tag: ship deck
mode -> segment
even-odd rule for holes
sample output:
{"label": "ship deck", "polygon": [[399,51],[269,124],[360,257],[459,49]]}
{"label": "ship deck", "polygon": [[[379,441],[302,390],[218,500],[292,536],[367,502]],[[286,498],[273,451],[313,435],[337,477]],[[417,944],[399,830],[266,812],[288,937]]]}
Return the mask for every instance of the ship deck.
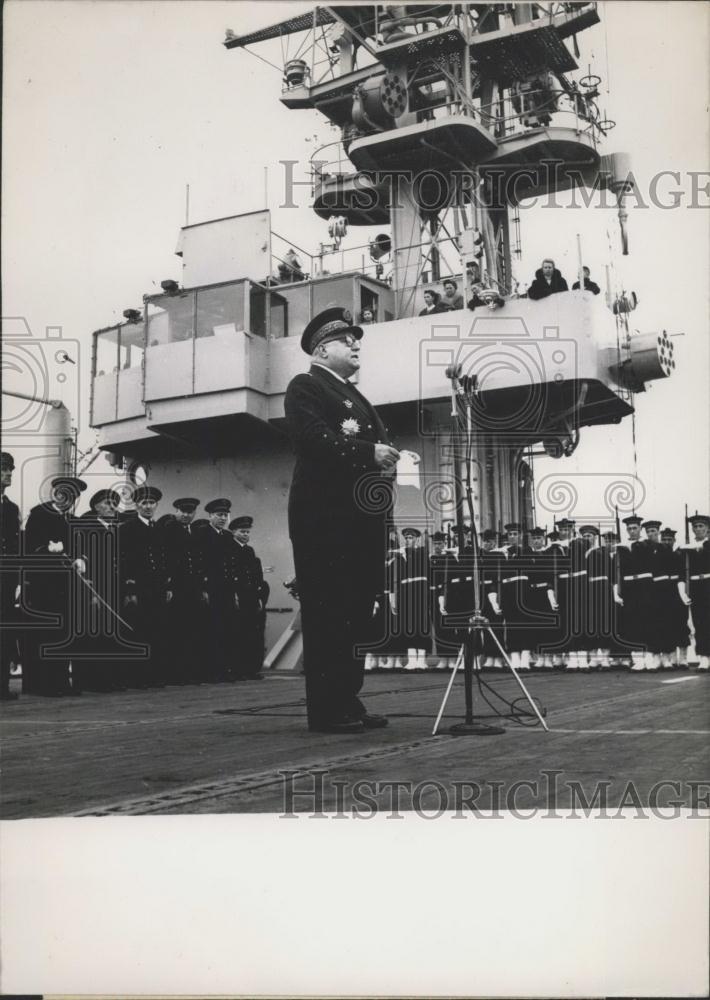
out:
{"label": "ship deck", "polygon": [[[661,794],[692,806],[689,783],[709,779],[710,677],[692,672],[634,674],[610,672],[581,674],[537,673],[526,675],[527,688],[545,707],[549,731],[506,720],[504,735],[453,737],[447,727],[463,717],[463,681],[458,678],[437,737],[430,735],[449,675],[442,673],[369,673],[362,695],[370,711],[389,715],[389,728],[346,736],[309,733],[306,728],[302,676],[271,673],[263,681],[105,694],[84,693],[81,698],[47,699],[29,695],[2,707],[3,747],[2,815],[6,819],[29,817],[306,811],[363,808],[355,799],[364,791],[379,809],[392,809],[392,782],[406,782],[395,799],[401,810],[455,808],[466,799],[447,798],[459,782],[472,808],[495,809],[574,805],[568,782],[579,782],[589,802],[599,782],[606,783],[608,807],[635,806],[634,794],[646,806],[652,785],[663,780],[682,783],[681,795]],[[515,698],[521,693],[510,673],[483,674],[503,697]],[[474,793],[466,783],[477,783],[481,793]]]}

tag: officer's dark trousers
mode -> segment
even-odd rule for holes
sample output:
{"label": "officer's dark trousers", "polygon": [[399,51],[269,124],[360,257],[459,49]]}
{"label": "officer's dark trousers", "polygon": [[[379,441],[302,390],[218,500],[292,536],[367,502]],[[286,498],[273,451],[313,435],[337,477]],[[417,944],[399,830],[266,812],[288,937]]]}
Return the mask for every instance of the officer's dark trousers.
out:
{"label": "officer's dark trousers", "polygon": [[304,664],[308,720],[311,726],[359,718],[366,712],[358,696],[364,677],[364,650],[358,651],[358,645],[365,646],[374,638],[373,606],[377,593],[381,591],[384,561],[384,534],[380,531],[363,538],[358,532],[329,532],[320,528],[292,534],[295,568],[301,606]]}

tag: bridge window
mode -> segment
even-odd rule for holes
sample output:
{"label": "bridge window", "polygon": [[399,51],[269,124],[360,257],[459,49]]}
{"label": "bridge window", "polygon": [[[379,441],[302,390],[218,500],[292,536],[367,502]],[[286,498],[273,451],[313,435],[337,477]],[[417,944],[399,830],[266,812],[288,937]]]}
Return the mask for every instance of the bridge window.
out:
{"label": "bridge window", "polygon": [[194,296],[191,292],[174,296],[163,296],[152,301],[148,313],[148,327],[147,342],[148,346],[155,346],[192,339],[194,316]]}
{"label": "bridge window", "polygon": [[117,370],[119,362],[118,349],[118,330],[114,328],[97,334],[96,339],[95,375],[109,375]]}
{"label": "bridge window", "polygon": [[140,324],[128,324],[120,329],[119,354],[119,366],[120,370],[140,368],[142,364],[144,351],[144,325]]}
{"label": "bridge window", "polygon": [[196,337],[201,338],[245,329],[245,307],[244,282],[232,284],[197,291]]}

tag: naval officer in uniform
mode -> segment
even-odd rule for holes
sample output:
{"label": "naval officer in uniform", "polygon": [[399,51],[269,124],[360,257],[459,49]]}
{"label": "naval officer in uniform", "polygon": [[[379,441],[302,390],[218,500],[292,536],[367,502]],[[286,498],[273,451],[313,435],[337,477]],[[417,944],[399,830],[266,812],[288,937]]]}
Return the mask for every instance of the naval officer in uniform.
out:
{"label": "naval officer in uniform", "polygon": [[[11,568],[0,574],[0,623],[3,627],[0,631],[0,700],[17,700],[17,694],[10,691],[10,665],[18,660],[17,627],[15,608],[15,594],[21,578],[18,568]],[[13,455],[3,451],[0,458],[0,543],[3,560],[20,556],[21,521],[19,507],[6,494],[7,488],[11,485],[13,472],[15,467]]]}
{"label": "naval officer in uniform", "polygon": [[249,542],[254,519],[249,515],[243,515],[232,520],[228,526],[234,540],[234,556],[237,568],[237,592],[239,603],[238,619],[239,623],[238,632],[240,644],[237,671],[239,677],[247,679],[261,679],[264,656],[264,646],[266,607],[270,589],[264,578],[262,563]]}
{"label": "naval officer in uniform", "polygon": [[391,502],[387,474],[393,472],[400,453],[390,445],[385,427],[375,409],[348,379],[358,371],[362,328],[353,325],[349,311],[330,307],[311,320],[302,334],[301,347],[311,360],[310,370],[291,379],[285,395],[285,417],[297,458],[289,496],[289,530],[301,603],[308,726],[315,732],[354,733],[386,725],[386,718],[368,714],[358,696],[364,677],[364,661],[356,649],[372,639],[375,598],[382,592],[386,545],[386,518]]}

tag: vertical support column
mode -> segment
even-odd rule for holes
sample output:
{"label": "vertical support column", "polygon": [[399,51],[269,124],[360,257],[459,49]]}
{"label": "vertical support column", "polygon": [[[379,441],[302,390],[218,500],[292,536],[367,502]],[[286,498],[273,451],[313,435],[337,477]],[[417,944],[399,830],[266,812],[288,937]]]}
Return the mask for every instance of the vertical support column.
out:
{"label": "vertical support column", "polygon": [[415,289],[420,273],[421,251],[421,223],[419,210],[413,196],[413,182],[400,177],[392,181],[398,188],[390,194],[392,207],[391,216],[393,273],[393,286],[395,294],[395,314],[397,319],[414,315],[416,302]]}

